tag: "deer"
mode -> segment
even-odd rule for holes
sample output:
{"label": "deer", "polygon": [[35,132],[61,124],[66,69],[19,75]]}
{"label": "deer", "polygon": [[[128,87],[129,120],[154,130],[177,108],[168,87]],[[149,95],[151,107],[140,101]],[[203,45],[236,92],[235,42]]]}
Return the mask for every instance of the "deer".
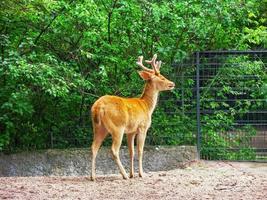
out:
{"label": "deer", "polygon": [[[175,83],[169,80],[160,74],[161,61],[156,61],[158,55],[154,53],[153,59],[144,61],[148,64],[152,66],[152,69],[146,67],[143,63],[143,56],[139,56],[136,64],[141,67],[142,70],[138,72],[141,78],[146,82],[141,96],[137,98],[127,98],[116,96],[106,95],[101,97],[97,100],[95,102],[91,108],[91,112],[93,129],[93,140],[91,148],[92,156],[91,180],[95,182],[96,176],[95,170],[96,166],[96,157],[99,149],[104,139],[110,134],[112,139],[111,151],[113,159],[114,159],[124,180],[125,179],[134,178],[134,150],[135,138],[136,138],[139,166],[139,177],[143,177],[143,168],[142,164],[143,156],[143,151],[147,132],[151,125],[152,114],[156,106],[158,100],[159,92],[163,91],[172,90],[175,88]],[[130,157],[130,175],[128,177],[120,159],[119,152],[124,134],[127,134],[127,141]]]}

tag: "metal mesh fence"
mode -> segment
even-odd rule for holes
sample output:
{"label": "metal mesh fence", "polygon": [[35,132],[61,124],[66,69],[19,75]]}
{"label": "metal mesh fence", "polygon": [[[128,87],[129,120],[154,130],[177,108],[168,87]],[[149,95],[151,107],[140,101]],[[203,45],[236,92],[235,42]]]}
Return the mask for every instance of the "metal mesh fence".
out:
{"label": "metal mesh fence", "polygon": [[[176,63],[169,69],[162,69],[164,74],[168,74],[168,78],[176,83],[176,88],[171,92],[161,92],[158,105],[152,117],[152,124],[147,135],[146,144],[153,145],[197,145],[200,158],[204,159],[239,160],[267,160],[267,51],[207,51],[205,52],[199,52]],[[74,127],[67,127],[61,135],[53,136],[53,130],[52,128],[50,134],[51,142],[50,147],[55,148],[78,147],[89,147],[92,141],[92,130],[91,126],[90,113],[88,112],[83,118],[84,120],[82,124]],[[104,145],[110,145],[112,139],[109,137],[104,141]],[[122,145],[126,145],[125,138]]]}
{"label": "metal mesh fence", "polygon": [[198,78],[199,82],[197,89],[199,92],[198,104],[199,108],[199,148],[201,157],[205,159],[242,160],[267,160],[267,66],[267,51],[214,51],[208,52],[201,52],[197,53],[198,61],[197,69],[199,74]]}

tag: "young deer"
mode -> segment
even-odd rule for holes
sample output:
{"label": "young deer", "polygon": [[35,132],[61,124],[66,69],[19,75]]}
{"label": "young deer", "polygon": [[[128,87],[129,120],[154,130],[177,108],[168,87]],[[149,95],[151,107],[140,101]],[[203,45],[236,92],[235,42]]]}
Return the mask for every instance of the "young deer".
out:
{"label": "young deer", "polygon": [[95,181],[95,162],[97,153],[103,141],[110,132],[112,139],[112,146],[111,148],[113,157],[117,164],[124,179],[129,179],[122,164],[119,157],[119,151],[124,133],[127,134],[128,147],[129,149],[131,163],[130,178],[134,177],[134,140],[137,135],[137,143],[139,163],[139,176],[142,177],[143,173],[142,161],[143,155],[143,149],[147,131],[151,124],[151,117],[156,105],[159,93],[161,91],[174,89],[175,85],[174,83],[170,81],[160,74],[161,61],[156,61],[157,55],[155,54],[151,61],[145,61],[151,65],[153,69],[149,69],[143,65],[143,56],[138,57],[137,65],[139,65],[143,70],[138,72],[142,79],[146,81],[146,83],[142,94],[140,98],[124,98],[116,96],[110,96],[108,95],[100,97],[93,105],[91,109],[94,137],[92,145],[92,164],[91,179]]}

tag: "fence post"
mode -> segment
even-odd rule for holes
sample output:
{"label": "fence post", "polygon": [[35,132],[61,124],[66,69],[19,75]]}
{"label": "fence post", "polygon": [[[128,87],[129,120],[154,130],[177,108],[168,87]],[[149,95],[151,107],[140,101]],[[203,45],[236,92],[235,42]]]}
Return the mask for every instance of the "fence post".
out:
{"label": "fence post", "polygon": [[200,67],[200,61],[199,52],[196,52],[196,78],[197,86],[196,90],[197,94],[197,125],[197,151],[198,159],[202,158],[201,157],[201,131],[200,114],[200,82],[199,78],[200,74],[199,75]]}
{"label": "fence post", "polygon": [[53,149],[54,147],[54,145],[53,140],[54,140],[53,136],[53,132],[50,128],[50,148]]}

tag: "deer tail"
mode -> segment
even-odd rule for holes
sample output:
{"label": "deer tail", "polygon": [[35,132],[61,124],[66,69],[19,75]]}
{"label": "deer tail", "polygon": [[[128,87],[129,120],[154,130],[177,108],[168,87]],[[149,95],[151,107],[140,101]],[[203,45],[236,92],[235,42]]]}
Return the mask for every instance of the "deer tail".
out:
{"label": "deer tail", "polygon": [[94,109],[92,109],[92,119],[94,124],[101,125],[101,117],[103,114],[104,110],[98,107]]}

